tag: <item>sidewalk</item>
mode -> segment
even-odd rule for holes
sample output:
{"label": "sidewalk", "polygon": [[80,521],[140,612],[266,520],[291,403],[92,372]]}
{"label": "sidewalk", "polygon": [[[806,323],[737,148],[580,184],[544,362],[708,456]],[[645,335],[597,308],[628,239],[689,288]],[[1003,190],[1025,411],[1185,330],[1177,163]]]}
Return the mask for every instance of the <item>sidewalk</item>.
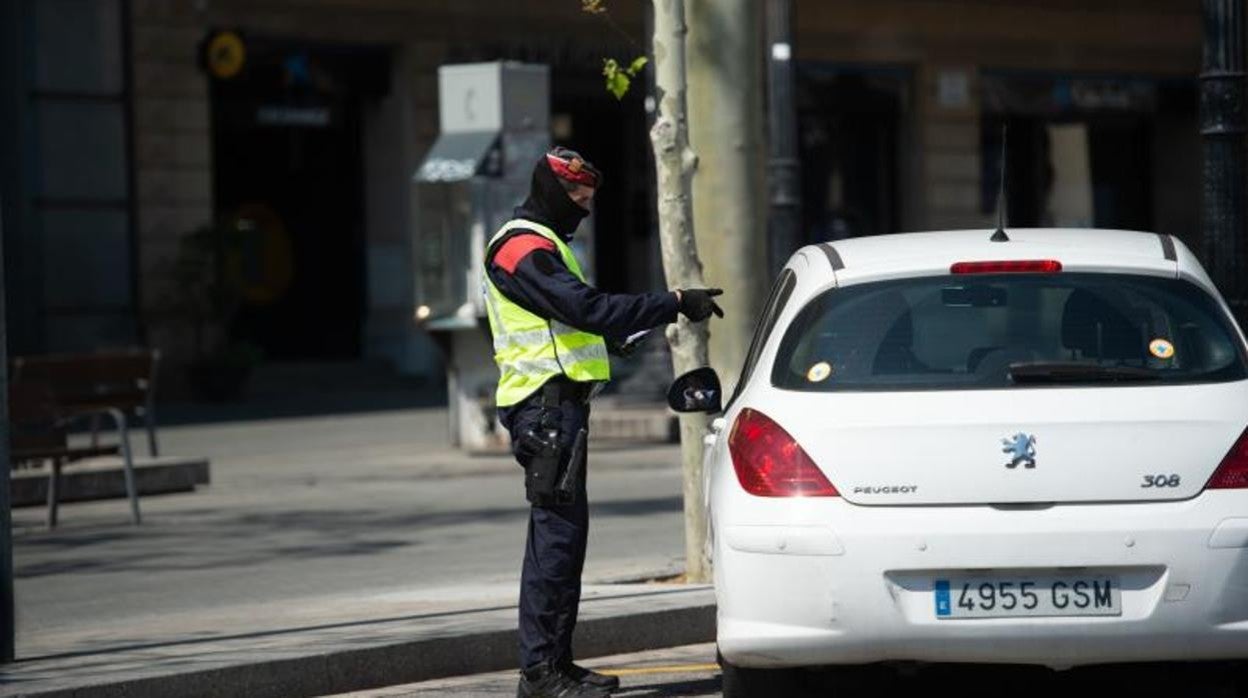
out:
{"label": "sidewalk", "polygon": [[[349,606],[306,609],[290,617],[291,627],[265,632],[247,632],[243,621],[232,634],[201,638],[191,617],[180,618],[193,624],[176,628],[135,628],[135,640],[104,651],[65,654],[21,661],[0,674],[0,696],[39,696],[43,698],[115,696],[164,698],[170,696],[237,696],[287,698],[324,695],[459,675],[509,669],[516,664],[515,612],[512,589],[495,587],[442,592],[441,600],[428,594],[369,598],[366,613],[370,620],[350,620],[358,609]],[[714,634],[714,591],[704,586],[648,584],[594,585],[586,588],[576,640],[576,655],[583,658],[710,641]],[[245,619],[245,609],[235,609],[234,621]]]}
{"label": "sidewalk", "polygon": [[[325,676],[347,650],[364,652],[349,661],[374,661],[371,671],[417,671],[392,678],[406,682],[441,674],[479,655],[488,667],[507,668],[513,660],[514,604],[527,517],[519,469],[505,456],[471,457],[445,446],[445,410],[406,410],[179,426],[161,430],[165,453],[205,455],[213,460],[212,484],[194,492],[144,498],[144,526],[130,526],[124,501],[114,500],[65,505],[57,531],[45,530],[42,509],[14,510],[19,662],[0,678],[0,696],[41,691],[94,677],[95,684],[188,671],[214,671],[263,658],[266,669],[216,673],[211,681],[252,681],[297,665],[299,676]],[[683,528],[679,458],[676,445],[601,444],[591,446],[590,495],[593,518],[586,582],[664,576],[682,568]],[[709,592],[678,589],[664,596],[603,583],[590,593],[604,632],[618,625],[622,634],[607,651],[625,651],[655,640],[654,619],[635,627],[622,620],[650,612],[658,598],[685,599],[675,606],[711,619]],[[457,628],[488,628],[496,654],[466,652],[452,665],[413,660],[414,641],[453,634]],[[263,695],[266,689],[248,682],[242,692],[204,689],[197,694]],[[313,695],[282,679],[277,695]],[[337,678],[315,690],[354,690]],[[304,662],[309,655],[322,664],[311,670]],[[352,668],[350,675],[380,676]],[[74,695],[119,695],[112,691]]]}

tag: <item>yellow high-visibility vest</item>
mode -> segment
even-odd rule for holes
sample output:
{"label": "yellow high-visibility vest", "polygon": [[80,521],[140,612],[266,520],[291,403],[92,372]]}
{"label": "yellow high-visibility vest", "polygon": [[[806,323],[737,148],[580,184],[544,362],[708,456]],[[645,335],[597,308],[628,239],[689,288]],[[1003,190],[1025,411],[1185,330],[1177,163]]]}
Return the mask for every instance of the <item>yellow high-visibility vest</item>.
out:
{"label": "yellow high-visibility vest", "polygon": [[[500,375],[496,396],[496,406],[505,407],[515,405],[535,392],[552,377],[563,375],[574,381],[583,382],[609,381],[610,367],[605,339],[601,336],[582,331],[553,319],[548,320],[530,312],[509,299],[496,288],[487,272],[484,276],[484,293],[495,352],[494,356]],[[503,236],[517,228],[532,230],[554,243],[568,269],[579,279],[584,281],[584,275],[570,247],[550,228],[529,220],[513,219],[502,226],[490,242],[489,248]]]}

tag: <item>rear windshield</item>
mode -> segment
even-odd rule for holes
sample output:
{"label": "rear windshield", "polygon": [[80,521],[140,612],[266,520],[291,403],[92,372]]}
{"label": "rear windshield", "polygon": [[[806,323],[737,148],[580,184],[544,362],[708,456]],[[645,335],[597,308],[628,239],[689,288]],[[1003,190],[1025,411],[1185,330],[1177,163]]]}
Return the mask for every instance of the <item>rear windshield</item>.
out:
{"label": "rear windshield", "polygon": [[1192,283],[1174,279],[1116,274],[1059,273],[925,277],[855,285],[822,293],[801,310],[785,333],[773,369],[773,385],[798,391],[961,389],[1063,384],[1137,385],[1153,382],[1218,382],[1245,379],[1244,357],[1237,334],[1215,300]]}

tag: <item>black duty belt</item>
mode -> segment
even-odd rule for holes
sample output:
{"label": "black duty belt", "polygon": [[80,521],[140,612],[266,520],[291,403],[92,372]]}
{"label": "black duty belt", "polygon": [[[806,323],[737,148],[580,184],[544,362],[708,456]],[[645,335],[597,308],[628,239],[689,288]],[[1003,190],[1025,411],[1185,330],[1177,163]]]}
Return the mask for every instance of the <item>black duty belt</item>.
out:
{"label": "black duty belt", "polygon": [[548,381],[542,387],[542,399],[545,405],[557,405],[564,402],[571,402],[583,404],[588,403],[593,393],[595,383],[585,382],[577,382],[556,378]]}

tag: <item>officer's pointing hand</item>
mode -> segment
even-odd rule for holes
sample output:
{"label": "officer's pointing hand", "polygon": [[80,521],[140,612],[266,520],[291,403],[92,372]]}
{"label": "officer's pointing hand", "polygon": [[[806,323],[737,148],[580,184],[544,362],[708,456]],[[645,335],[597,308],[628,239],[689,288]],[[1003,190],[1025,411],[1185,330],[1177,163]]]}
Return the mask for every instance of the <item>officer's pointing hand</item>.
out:
{"label": "officer's pointing hand", "polygon": [[682,289],[677,291],[679,307],[679,312],[686,316],[690,321],[697,322],[707,319],[713,312],[717,317],[724,318],[724,312],[715,302],[713,298],[723,294],[723,290],[715,287],[710,289]]}

